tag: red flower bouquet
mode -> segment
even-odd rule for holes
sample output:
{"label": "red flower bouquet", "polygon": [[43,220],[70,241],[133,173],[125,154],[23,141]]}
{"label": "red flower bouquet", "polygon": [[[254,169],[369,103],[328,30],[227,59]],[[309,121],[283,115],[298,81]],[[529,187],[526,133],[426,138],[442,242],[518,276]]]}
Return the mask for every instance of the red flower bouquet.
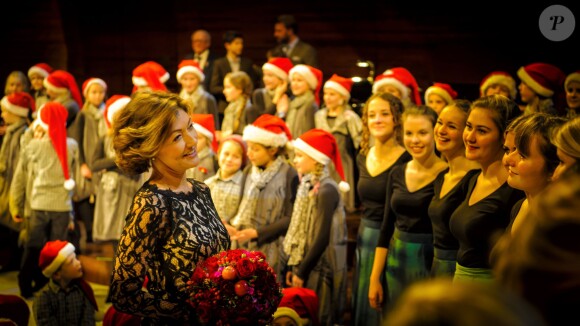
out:
{"label": "red flower bouquet", "polygon": [[276,310],[282,297],[281,285],[276,281],[276,274],[272,268],[266,261],[266,256],[262,252],[233,249],[214,255],[197,265],[191,279],[188,284],[191,293],[189,302],[196,312],[199,319],[203,324],[220,325],[268,325],[272,320],[272,315]]}

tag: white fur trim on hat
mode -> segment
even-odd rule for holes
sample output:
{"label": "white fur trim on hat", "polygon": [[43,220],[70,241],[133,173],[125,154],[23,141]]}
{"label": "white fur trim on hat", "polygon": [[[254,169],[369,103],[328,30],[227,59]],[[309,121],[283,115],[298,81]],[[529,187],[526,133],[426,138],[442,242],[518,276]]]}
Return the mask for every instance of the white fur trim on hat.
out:
{"label": "white fur trim on hat", "polygon": [[202,71],[193,66],[184,66],[177,71],[177,80],[179,81],[184,74],[188,73],[192,73],[196,75],[200,81],[200,82],[204,82],[205,76]]}
{"label": "white fur trim on hat", "polygon": [[484,83],[481,85],[480,90],[481,94],[484,95],[487,88],[494,84],[498,84],[506,86],[509,90],[511,100],[516,98],[516,85],[514,79],[506,75],[499,74],[495,74],[486,79]]}
{"label": "white fur trim on hat", "polygon": [[446,101],[447,105],[448,105],[454,102],[453,98],[450,95],[447,91],[439,87],[435,86],[430,86],[427,90],[425,94],[425,102],[428,103],[428,99],[431,94],[435,94],[440,96]]}
{"label": "white fur trim on hat", "polygon": [[306,65],[298,64],[291,69],[289,73],[291,78],[294,73],[298,73],[305,79],[312,90],[316,90],[318,85],[318,81],[316,77],[312,71]]}
{"label": "white fur trim on hat", "polygon": [[133,84],[136,86],[141,87],[148,86],[148,84],[145,78],[139,77],[137,77],[133,76],[132,79]]}
{"label": "white fur trim on hat", "polygon": [[283,147],[287,144],[289,140],[284,132],[279,134],[271,132],[253,125],[248,125],[244,128],[243,135],[243,140],[255,142],[266,146]]}
{"label": "white fur trim on hat", "polygon": [[194,127],[196,130],[198,132],[202,134],[211,140],[212,142],[214,137],[211,131],[204,127],[200,124],[198,123],[194,123]]}
{"label": "white fur trim on hat", "polygon": [[580,72],[574,72],[567,76],[567,77],[565,80],[565,88],[568,88],[568,84],[573,81],[578,82],[580,83]]}
{"label": "white fur trim on hat", "polygon": [[106,92],[107,88],[107,85],[104,80],[103,80],[99,78],[91,78],[87,83],[84,89],[83,90],[83,95],[86,97],[91,85],[96,84],[100,85]]}
{"label": "white fur trim on hat", "polygon": [[405,99],[409,97],[409,89],[403,83],[398,80],[394,78],[386,77],[388,78],[383,78],[373,83],[372,92],[373,94],[377,93],[380,88],[387,85],[391,85],[397,88],[401,93],[402,100],[403,99]]}
{"label": "white fur trim on hat", "polygon": [[110,104],[107,111],[107,120],[108,120],[110,124],[113,120],[114,115],[121,109],[125,107],[131,100],[131,98],[129,97],[123,97]]}
{"label": "white fur trim on hat", "polygon": [[268,62],[266,62],[262,67],[263,70],[266,70],[271,72],[279,78],[283,80],[288,80],[288,73],[287,73],[282,69],[275,65]]}
{"label": "white fur trim on hat", "polygon": [[540,95],[546,97],[550,97],[554,95],[554,91],[547,88],[542,85],[532,78],[525,69],[525,67],[521,67],[517,72],[518,77],[535,92]]}
{"label": "white fur trim on hat", "polygon": [[47,267],[42,270],[43,275],[49,278],[57,271],[64,262],[66,259],[70,254],[75,252],[75,247],[71,243],[67,243],[58,253],[58,254]]}
{"label": "white fur trim on hat", "polygon": [[35,73],[40,75],[44,78],[46,78],[49,74],[49,72],[37,66],[32,66],[28,71],[28,76],[31,77],[31,75],[35,74]]}
{"label": "white fur trim on hat", "polygon": [[15,115],[22,117],[27,117],[30,110],[28,108],[19,106],[14,104],[9,101],[7,96],[4,96],[1,100],[0,102],[5,109]]}
{"label": "white fur trim on hat", "polygon": [[343,96],[348,99],[350,99],[350,92],[344,87],[340,84],[332,80],[328,80],[324,85],[324,89],[328,88],[332,89],[336,91]]}
{"label": "white fur trim on hat", "polygon": [[309,144],[304,141],[300,138],[298,138],[294,141],[293,145],[295,149],[298,149],[302,151],[316,161],[324,165],[327,165],[331,160],[329,157],[316,149]]}
{"label": "white fur trim on hat", "polygon": [[45,78],[43,82],[43,84],[45,88],[57,93],[64,93],[68,91],[69,91],[69,89],[65,87],[57,87],[52,84],[48,81],[48,78]]}

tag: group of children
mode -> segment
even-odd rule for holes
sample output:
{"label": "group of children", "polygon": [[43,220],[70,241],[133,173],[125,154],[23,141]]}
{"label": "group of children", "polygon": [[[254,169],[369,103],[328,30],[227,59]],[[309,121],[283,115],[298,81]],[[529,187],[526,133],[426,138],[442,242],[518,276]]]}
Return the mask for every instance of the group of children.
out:
{"label": "group of children", "polygon": [[[459,279],[490,279],[489,246],[480,247],[495,231],[508,225],[510,208],[524,195],[506,181],[513,171],[501,167],[502,146],[508,146],[508,123],[518,114],[557,113],[554,96],[564,84],[569,96],[567,116],[574,117],[579,107],[580,74],[574,72],[566,78],[556,67],[538,62],[519,69],[522,108],[515,106],[515,80],[506,72],[492,72],[481,83],[481,98],[472,104],[461,100],[449,84],[435,83],[425,91],[424,107],[414,76],[404,67],[391,68],[378,76],[360,116],[348,105],[353,81],[335,74],[323,84],[322,72],[310,65],[294,65],[288,58],[272,58],[262,67],[264,88],[253,90],[249,76],[242,70],[225,75],[223,92],[228,103],[221,120],[214,97],[203,89],[204,73],[195,60],[182,60],[177,71],[181,97],[189,101],[191,118],[198,135],[197,151],[201,164],[187,172],[189,177],[205,182],[211,189],[212,199],[235,247],[263,251],[282,282],[289,287],[306,287],[316,291],[320,306],[317,318],[324,324],[341,323],[346,301],[347,254],[346,213],[362,205],[362,219],[357,242],[352,306],[354,324],[378,324],[382,316],[374,310],[396,299],[410,283],[433,274],[452,275]],[[15,230],[27,230],[19,282],[22,295],[28,298],[47,283],[42,262],[43,246],[55,246],[54,240],[79,240],[69,235],[78,229],[78,218],[84,222],[87,240],[117,242],[133,195],[147,177],[125,175],[116,167],[110,132],[115,116],[132,98],[116,94],[107,99],[107,82],[93,77],[82,83],[83,104],[74,76],[41,63],[30,68],[31,94],[18,89],[2,98],[2,116],[7,126],[2,141],[0,172],[0,210]],[[149,60],[133,70],[134,92],[167,90],[168,72],[158,63]],[[66,287],[80,272],[68,243],[55,256],[69,266],[49,282],[47,288]],[[492,226],[486,222],[473,234],[469,223],[486,220],[487,213],[501,211],[502,219]],[[576,158],[576,153],[562,150],[561,159]],[[318,99],[322,88],[323,102]]]}

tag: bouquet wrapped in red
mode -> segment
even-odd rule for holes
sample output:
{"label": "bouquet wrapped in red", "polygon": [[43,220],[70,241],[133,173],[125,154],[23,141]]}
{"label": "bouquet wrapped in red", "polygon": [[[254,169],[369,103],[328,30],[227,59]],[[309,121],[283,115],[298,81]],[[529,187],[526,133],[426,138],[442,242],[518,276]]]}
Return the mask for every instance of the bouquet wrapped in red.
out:
{"label": "bouquet wrapped in red", "polygon": [[268,325],[272,320],[272,315],[276,310],[282,297],[282,291],[280,283],[276,279],[276,273],[267,262],[264,254],[257,251],[247,251],[240,248],[221,252],[208,258],[197,265],[191,279],[188,283],[191,295],[189,302],[196,312],[201,323],[215,325]]}

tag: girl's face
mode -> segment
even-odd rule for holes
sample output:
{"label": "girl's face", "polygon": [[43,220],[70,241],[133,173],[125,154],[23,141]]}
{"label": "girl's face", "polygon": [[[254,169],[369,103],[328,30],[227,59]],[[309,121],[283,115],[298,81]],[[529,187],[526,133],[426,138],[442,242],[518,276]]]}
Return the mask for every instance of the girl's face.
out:
{"label": "girl's face", "polygon": [[198,140],[198,136],[193,123],[187,113],[181,110],[178,110],[177,116],[171,127],[172,133],[163,143],[156,158],[153,162],[153,166],[162,165],[164,170],[174,172],[178,174],[185,173],[186,170],[194,167],[199,164],[199,158],[196,148]]}
{"label": "girl's face", "polygon": [[296,169],[299,174],[304,175],[308,174],[314,171],[317,161],[316,161],[312,158],[299,149],[295,149],[295,155],[293,161],[294,165]]}
{"label": "girl's face", "polygon": [[437,112],[437,114],[441,114],[440,113],[448,103],[439,95],[437,94],[430,94],[427,99],[427,105]]}
{"label": "girl's face", "polygon": [[88,90],[86,99],[89,103],[98,108],[103,102],[105,97],[105,90],[101,85],[97,84],[92,84],[89,88]]}
{"label": "girl's face", "polygon": [[383,86],[378,89],[379,92],[384,92],[389,93],[400,99],[402,99],[402,94],[400,90],[396,87],[392,85],[388,84]]}
{"label": "girl's face", "polygon": [[38,91],[44,89],[43,81],[44,79],[41,75],[37,73],[33,73],[30,77],[31,86],[33,90]]}
{"label": "girl's face", "polygon": [[535,135],[530,143],[529,156],[525,156],[518,150],[508,155],[507,159],[508,167],[508,184],[512,187],[523,191],[529,194],[537,194],[545,188],[551,180],[551,175],[548,174],[546,170],[546,161],[543,155],[541,154],[537,137]]}
{"label": "girl's face", "polygon": [[24,89],[24,85],[20,79],[16,77],[12,76],[7,80],[6,87],[7,93],[4,95],[9,95],[18,92],[22,92]]}
{"label": "girl's face", "polygon": [[236,101],[238,99],[242,96],[242,90],[235,87],[231,82],[229,78],[225,78],[224,81],[224,88],[223,93],[226,98],[227,101],[230,102]]}
{"label": "girl's face", "polygon": [[306,92],[310,90],[310,88],[306,80],[302,75],[298,73],[293,73],[291,79],[291,90],[293,94],[293,95],[298,96],[305,94]]}
{"label": "girl's face", "polygon": [[580,109],[580,82],[574,81],[568,82],[568,86],[565,91],[566,91],[566,98],[567,104],[569,109],[573,109],[576,110]]}
{"label": "girl's face", "polygon": [[222,144],[219,152],[218,161],[221,173],[221,178],[228,178],[235,174],[242,167],[243,157],[246,153],[243,153],[243,148],[236,142],[231,140],[227,140]]}
{"label": "girl's face", "polygon": [[192,93],[196,90],[200,83],[200,79],[198,78],[196,74],[192,73],[184,73],[179,81],[181,85],[183,90],[184,90],[188,93]]}
{"label": "girl's face", "polygon": [[12,113],[7,110],[3,107],[2,108],[1,112],[2,110],[1,116],[4,121],[7,125],[10,125],[15,123],[19,121],[23,118]]}
{"label": "girl's face", "polygon": [[394,136],[395,130],[395,125],[393,115],[392,115],[389,103],[381,98],[378,97],[369,102],[367,111],[368,127],[371,135],[380,141],[384,142]]}
{"label": "girl's face", "polygon": [[324,91],[323,99],[325,104],[327,108],[332,109],[336,108],[344,104],[345,100],[343,96],[335,90],[330,88],[325,88]]}
{"label": "girl's face", "polygon": [[275,160],[276,156],[277,148],[273,147],[268,148],[261,144],[249,141],[248,142],[248,158],[253,165],[258,167],[262,167],[264,168],[268,166],[271,162]]}
{"label": "girl's face", "polygon": [[454,106],[448,106],[442,110],[435,125],[434,131],[436,146],[437,150],[448,157],[452,157],[454,153],[460,152],[463,156],[465,149],[463,139],[463,131],[465,127],[466,118],[466,114],[462,111]]}
{"label": "girl's face", "polygon": [[485,91],[485,96],[488,96],[497,94],[502,95],[508,98],[510,98],[510,92],[508,87],[504,85],[496,83],[497,84],[491,84]]}
{"label": "girl's face", "polygon": [[277,76],[275,74],[268,70],[263,70],[263,80],[265,88],[269,90],[273,90],[277,87],[282,84],[283,81]]}
{"label": "girl's face", "polygon": [[557,155],[560,161],[559,165],[556,168],[553,174],[553,175],[552,179],[555,180],[559,178],[567,169],[577,162],[577,160],[573,157],[567,154],[563,151],[561,149],[557,148]]}
{"label": "girl's face", "polygon": [[515,140],[515,134],[513,131],[509,131],[505,133],[504,139],[504,143],[503,148],[504,154],[502,159],[502,163],[505,168],[509,173],[509,168],[508,157],[513,153],[516,151]]}
{"label": "girl's face", "polygon": [[480,108],[473,108],[470,113],[463,134],[463,139],[466,149],[466,158],[484,164],[489,163],[501,159],[504,139],[500,134],[500,131],[494,122],[491,110]]}
{"label": "girl's face", "polygon": [[414,158],[419,160],[427,158],[434,153],[434,128],[432,122],[427,117],[420,115],[408,115],[403,123],[404,136],[403,140],[405,148]]}
{"label": "girl's face", "polygon": [[202,151],[204,149],[208,147],[211,142],[206,136],[200,133],[198,133],[198,139],[196,148],[198,153]]}
{"label": "girl's face", "polygon": [[537,96],[535,92],[526,84],[522,81],[519,86],[519,91],[522,103],[531,103]]}

